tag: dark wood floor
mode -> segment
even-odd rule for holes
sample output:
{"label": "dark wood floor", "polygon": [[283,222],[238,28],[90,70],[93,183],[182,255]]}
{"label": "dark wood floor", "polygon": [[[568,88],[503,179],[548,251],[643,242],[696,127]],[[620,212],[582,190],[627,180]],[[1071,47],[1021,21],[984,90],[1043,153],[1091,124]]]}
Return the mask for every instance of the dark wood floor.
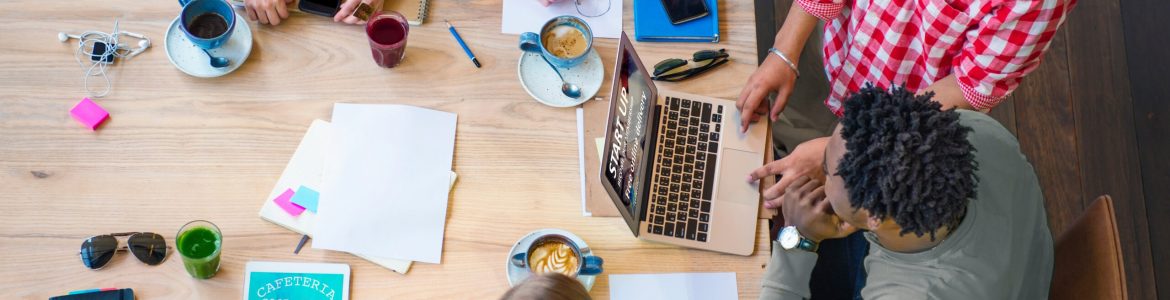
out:
{"label": "dark wood floor", "polygon": [[[1055,234],[1061,232],[1099,195],[1109,194],[1114,198],[1123,248],[1130,299],[1170,299],[1170,219],[1170,75],[1170,5],[1163,0],[1080,0],[1058,33],[1040,67],[1026,79],[1007,101],[990,113],[1017,135],[1024,150],[1036,169],[1046,196],[1050,226]],[[787,12],[792,0],[755,0],[757,15],[757,38],[761,60],[773,42],[775,33]]]}

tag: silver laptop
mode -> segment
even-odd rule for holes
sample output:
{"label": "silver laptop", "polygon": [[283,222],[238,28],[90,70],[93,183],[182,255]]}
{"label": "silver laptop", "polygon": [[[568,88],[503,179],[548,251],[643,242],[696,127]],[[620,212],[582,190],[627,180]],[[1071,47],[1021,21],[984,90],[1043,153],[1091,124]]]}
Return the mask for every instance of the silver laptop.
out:
{"label": "silver laptop", "polygon": [[640,239],[739,255],[750,255],[754,252],[760,193],[757,185],[746,181],[748,173],[764,163],[767,134],[766,126],[755,125],[746,134],[738,131],[739,117],[733,101],[668,91],[658,91],[624,32],[621,37],[616,58],[601,170],[602,183],[635,236]]}

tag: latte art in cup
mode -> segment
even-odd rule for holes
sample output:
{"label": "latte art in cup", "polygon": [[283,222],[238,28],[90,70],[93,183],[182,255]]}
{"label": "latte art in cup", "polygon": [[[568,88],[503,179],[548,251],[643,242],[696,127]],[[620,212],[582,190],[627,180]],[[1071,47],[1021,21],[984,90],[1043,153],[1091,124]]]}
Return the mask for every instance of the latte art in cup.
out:
{"label": "latte art in cup", "polygon": [[529,266],[532,271],[537,274],[551,272],[560,273],[569,276],[574,276],[580,268],[579,258],[577,254],[571,246],[559,241],[548,241],[532,248],[528,261]]}

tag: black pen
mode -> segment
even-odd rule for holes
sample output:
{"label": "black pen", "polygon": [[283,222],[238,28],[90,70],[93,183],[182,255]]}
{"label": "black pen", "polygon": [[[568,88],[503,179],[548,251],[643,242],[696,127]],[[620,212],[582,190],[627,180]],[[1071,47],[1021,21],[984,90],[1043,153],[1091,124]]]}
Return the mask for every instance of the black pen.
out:
{"label": "black pen", "polygon": [[468,47],[464,41],[453,26],[446,19],[444,20],[448,27],[450,32],[455,38],[458,43],[462,48],[477,68],[481,67],[480,63],[475,56]]}

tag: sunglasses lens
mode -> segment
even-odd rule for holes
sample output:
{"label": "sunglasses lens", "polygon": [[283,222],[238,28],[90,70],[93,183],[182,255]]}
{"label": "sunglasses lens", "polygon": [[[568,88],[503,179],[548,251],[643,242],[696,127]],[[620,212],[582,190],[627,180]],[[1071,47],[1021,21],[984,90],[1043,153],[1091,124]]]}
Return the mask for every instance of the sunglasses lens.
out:
{"label": "sunglasses lens", "polygon": [[678,72],[685,69],[687,63],[685,60],[673,58],[665,60],[659,63],[654,66],[654,75],[659,76],[665,74],[673,73]]}
{"label": "sunglasses lens", "polygon": [[94,269],[99,269],[108,263],[116,253],[118,245],[117,239],[109,235],[102,235],[89,238],[83,241],[80,250],[80,256],[83,263],[87,268]]}
{"label": "sunglasses lens", "polygon": [[724,57],[727,55],[724,53],[719,51],[709,50],[702,50],[694,53],[693,58],[694,61],[698,61],[709,60]]}
{"label": "sunglasses lens", "polygon": [[149,265],[156,265],[162,263],[167,256],[168,249],[164,238],[160,235],[148,232],[131,235],[128,239],[129,248],[131,253],[141,261]]}

